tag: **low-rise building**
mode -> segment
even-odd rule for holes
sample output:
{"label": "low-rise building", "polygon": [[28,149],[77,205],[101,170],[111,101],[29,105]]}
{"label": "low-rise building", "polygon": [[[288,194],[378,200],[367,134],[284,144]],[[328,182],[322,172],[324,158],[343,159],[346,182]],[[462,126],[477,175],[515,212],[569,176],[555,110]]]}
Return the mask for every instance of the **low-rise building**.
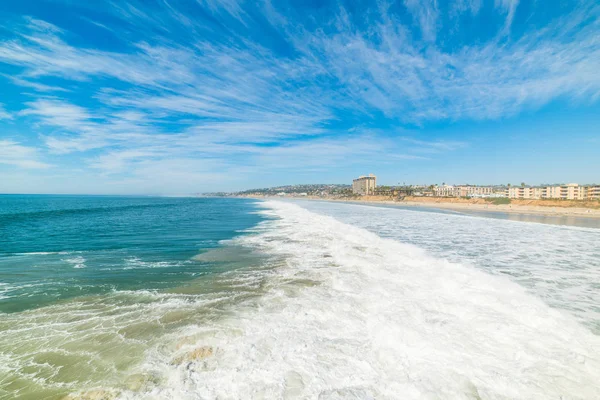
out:
{"label": "low-rise building", "polygon": [[441,185],[433,188],[434,195],[437,197],[488,197],[494,194],[495,190],[493,187],[485,186],[481,186],[463,185],[459,186],[447,185]]}
{"label": "low-rise building", "polygon": [[460,192],[460,190],[456,187],[452,185],[440,185],[442,186],[437,186],[433,187],[433,195],[436,197],[458,197]]}
{"label": "low-rise building", "polygon": [[557,199],[561,198],[561,186],[545,186],[547,187],[542,187],[542,193],[541,198],[552,199]]}
{"label": "low-rise building", "polygon": [[375,193],[376,185],[376,177],[372,173],[367,176],[362,176],[358,178],[353,180],[352,189],[353,194],[366,195],[372,195]]}
{"label": "low-rise building", "polygon": [[459,197],[483,197],[491,195],[494,191],[494,187],[478,186],[458,186],[458,193]]}
{"label": "low-rise building", "polygon": [[542,198],[544,192],[543,188],[537,187],[521,186],[519,187],[508,187],[506,190],[506,196],[510,198],[519,199],[538,199]]}
{"label": "low-rise building", "polygon": [[578,184],[574,183],[570,183],[568,184],[560,186],[560,199],[576,200],[580,200],[585,198],[581,195],[583,195],[584,191]]}
{"label": "low-rise building", "polygon": [[600,199],[600,186],[581,186],[575,183],[570,183],[563,185],[555,186],[533,187],[526,186],[516,187],[510,187],[506,189],[507,197],[518,199],[552,199],[575,200]]}
{"label": "low-rise building", "polygon": [[587,189],[586,198],[590,200],[600,200],[600,186],[588,186]]}

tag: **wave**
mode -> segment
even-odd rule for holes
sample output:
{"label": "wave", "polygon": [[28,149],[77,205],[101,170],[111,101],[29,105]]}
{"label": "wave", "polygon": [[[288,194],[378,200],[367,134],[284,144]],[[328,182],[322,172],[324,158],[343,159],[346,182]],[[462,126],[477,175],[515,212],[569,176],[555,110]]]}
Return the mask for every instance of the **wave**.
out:
{"label": "wave", "polygon": [[122,268],[122,270],[140,269],[161,268],[167,268],[180,266],[186,263],[185,261],[152,261],[150,262],[141,260],[140,258],[134,256],[124,259],[125,267]]}
{"label": "wave", "polygon": [[322,202],[305,202],[302,206],[311,211],[331,216],[345,223],[366,229],[382,237],[386,237],[422,248],[435,257],[447,259],[455,263],[471,265],[487,273],[508,277],[551,306],[566,311],[600,336],[600,310],[597,306],[600,302],[600,248],[600,230],[580,227],[561,226],[459,215],[452,215],[391,208],[384,209],[361,205],[337,204]]}
{"label": "wave", "polygon": [[269,201],[263,213],[271,219],[261,223],[254,234],[241,237],[236,242],[285,261],[267,274],[263,295],[240,302],[221,318],[208,324],[183,327],[174,336],[178,346],[153,350],[139,370],[144,378],[144,385],[120,391],[121,398],[224,398],[423,398],[428,397],[461,399],[484,398],[564,398],[579,399],[600,398],[600,339],[568,315],[547,305],[507,278],[490,275],[465,265],[433,257],[420,248],[380,237],[368,231],[306,210],[296,205]]}
{"label": "wave", "polygon": [[47,255],[61,255],[80,254],[85,252],[83,251],[49,251],[45,252],[25,252],[11,253],[7,253],[8,255],[21,256],[26,256]]}
{"label": "wave", "polygon": [[106,213],[111,213],[117,210],[146,209],[163,208],[168,208],[174,206],[174,203],[161,203],[157,204],[140,204],[132,205],[112,206],[96,207],[82,208],[60,209],[52,210],[30,211],[15,213],[6,213],[0,214],[0,223],[5,224],[20,221],[30,221],[35,218],[41,218],[56,217],[70,215],[81,215],[108,212]]}
{"label": "wave", "polygon": [[73,268],[77,269],[86,268],[86,263],[85,265],[86,260],[84,257],[80,256],[64,259],[61,260],[73,266]]}

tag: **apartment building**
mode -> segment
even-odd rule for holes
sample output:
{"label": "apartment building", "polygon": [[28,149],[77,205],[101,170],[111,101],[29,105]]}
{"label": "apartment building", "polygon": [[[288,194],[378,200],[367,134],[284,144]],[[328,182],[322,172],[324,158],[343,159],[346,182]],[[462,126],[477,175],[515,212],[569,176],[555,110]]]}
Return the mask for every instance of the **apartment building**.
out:
{"label": "apartment building", "polygon": [[592,200],[600,200],[600,186],[589,186],[591,187],[587,187],[587,189],[586,198]]}
{"label": "apartment building", "polygon": [[460,192],[458,188],[454,186],[450,185],[444,185],[440,186],[435,186],[433,189],[433,195],[436,197],[458,197]]}
{"label": "apartment building", "polygon": [[542,193],[540,198],[557,199],[561,198],[561,186],[549,186],[547,187],[542,187]]}
{"label": "apartment building", "polygon": [[459,197],[469,197],[488,196],[494,194],[494,188],[490,187],[476,186],[458,186],[458,191]]}
{"label": "apartment building", "polygon": [[366,195],[372,195],[375,193],[376,183],[376,177],[372,173],[367,176],[361,176],[358,178],[353,180],[352,188],[353,194]]}
{"label": "apartment building", "polygon": [[544,189],[540,187],[510,187],[506,189],[506,196],[510,198],[521,199],[539,199],[543,197]]}
{"label": "apartment building", "polygon": [[491,196],[494,192],[494,187],[472,186],[461,186],[443,185],[441,186],[437,186],[433,188],[434,196],[439,197],[478,197]]}
{"label": "apartment building", "polygon": [[506,189],[506,194],[508,198],[523,199],[554,199],[575,200],[600,199],[600,186],[581,186],[575,183],[571,183],[558,186],[534,187],[510,187]]}
{"label": "apartment building", "polygon": [[583,187],[579,187],[579,185],[574,183],[569,184],[560,186],[560,199],[577,200],[581,200],[585,198],[584,195],[585,190]]}

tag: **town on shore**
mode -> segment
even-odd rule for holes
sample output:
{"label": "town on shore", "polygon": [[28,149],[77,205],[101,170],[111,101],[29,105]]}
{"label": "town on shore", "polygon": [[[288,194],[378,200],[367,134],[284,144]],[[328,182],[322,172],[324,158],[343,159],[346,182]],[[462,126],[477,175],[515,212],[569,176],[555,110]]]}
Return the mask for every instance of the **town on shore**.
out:
{"label": "town on shore", "polygon": [[377,185],[377,176],[370,174],[354,179],[351,184],[307,184],[289,185],[227,193],[213,193],[204,195],[258,198],[301,198],[315,200],[389,204],[443,208],[464,211],[488,211],[493,210],[512,213],[554,215],[555,216],[578,216],[594,218],[600,218],[600,185],[571,183],[562,184],[545,184],[533,186],[522,183],[518,185],[449,185],[445,183],[425,185],[399,185],[395,186]]}
{"label": "town on shore", "polygon": [[372,174],[355,178],[351,184],[313,184],[280,186],[269,188],[249,190],[231,193],[219,193],[219,195],[232,196],[246,196],[259,197],[264,196],[341,198],[382,197],[401,200],[408,197],[415,198],[427,198],[500,199],[561,200],[600,201],[600,184],[581,184],[576,183],[558,184],[547,184],[532,186],[523,183],[514,186],[510,184],[504,185],[449,185],[445,183],[426,185],[401,185],[395,186],[377,185],[377,177]]}

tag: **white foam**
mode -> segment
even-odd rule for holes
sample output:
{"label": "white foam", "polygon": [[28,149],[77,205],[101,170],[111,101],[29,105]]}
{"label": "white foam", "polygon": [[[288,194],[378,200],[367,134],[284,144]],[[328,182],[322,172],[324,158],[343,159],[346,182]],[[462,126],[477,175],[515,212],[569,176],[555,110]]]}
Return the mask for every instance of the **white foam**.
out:
{"label": "white foam", "polygon": [[26,252],[14,253],[14,255],[22,256],[41,255],[63,255],[74,254],[83,253],[83,251],[61,251],[57,252]]}
{"label": "white foam", "polygon": [[470,399],[600,398],[600,339],[566,313],[552,308],[507,278],[484,273],[474,268],[431,256],[418,247],[383,238],[365,230],[306,210],[294,204],[266,201],[267,215],[277,218],[262,223],[255,235],[244,236],[239,242],[286,261],[269,275],[266,295],[250,299],[236,306],[229,318],[207,325],[184,328],[178,335],[198,338],[188,349],[204,345],[214,350],[209,358],[182,364],[171,364],[172,355],[160,350],[152,352],[142,370],[153,376],[162,376],[162,382],[139,392],[122,392],[122,398],[162,399],[235,398],[304,398],[409,399],[432,398]]}
{"label": "white foam", "polygon": [[57,252],[25,252],[23,253],[15,253],[15,255],[52,255],[61,254],[63,253]]}
{"label": "white foam", "polygon": [[161,261],[151,262],[144,261],[136,257],[130,257],[124,260],[127,266],[122,268],[124,270],[138,269],[161,268],[167,268],[177,266],[181,266],[186,261],[182,262]]}
{"label": "white foam", "polygon": [[443,258],[453,262],[471,265],[492,274],[507,276],[550,305],[567,311],[598,334],[600,334],[600,264],[600,229],[571,227],[466,216],[349,204],[336,204],[324,202],[303,202],[302,206],[311,211],[331,216],[343,222],[364,228],[380,236],[419,246],[438,258]]}
{"label": "white foam", "polygon": [[82,268],[86,268],[86,264],[85,263],[86,259],[84,257],[80,256],[65,259],[61,259],[69,264],[73,265],[73,268],[79,269]]}

